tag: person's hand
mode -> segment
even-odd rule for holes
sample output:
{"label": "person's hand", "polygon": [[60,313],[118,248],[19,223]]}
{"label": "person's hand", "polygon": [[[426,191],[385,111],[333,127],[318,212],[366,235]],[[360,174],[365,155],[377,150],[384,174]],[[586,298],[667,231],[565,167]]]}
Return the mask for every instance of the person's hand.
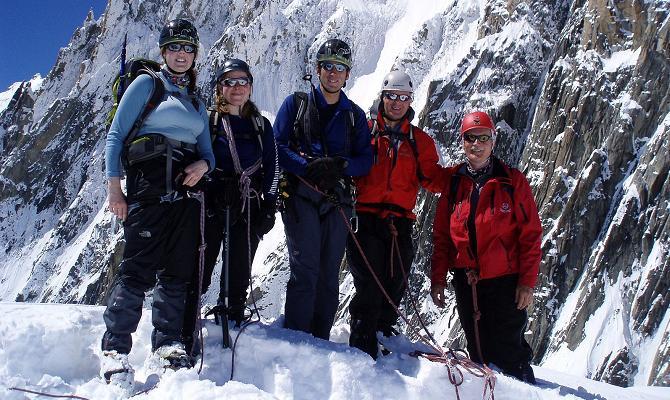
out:
{"label": "person's hand", "polygon": [[446,285],[438,283],[431,285],[431,296],[434,304],[440,308],[444,308],[446,304],[445,299],[445,293]]}
{"label": "person's hand", "polygon": [[261,237],[269,232],[275,224],[275,220],[276,206],[274,202],[264,200],[261,205],[258,215],[254,224],[255,231],[258,236]]}
{"label": "person's hand", "polygon": [[122,191],[119,177],[113,177],[108,179],[108,207],[109,211],[113,213],[116,217],[124,221],[127,217],[128,208],[125,196]]}
{"label": "person's hand", "polygon": [[521,310],[525,309],[532,303],[533,297],[533,289],[527,286],[522,285],[518,285],[516,289],[516,293],[515,300],[517,307],[517,309]]}
{"label": "person's hand", "polygon": [[345,159],[338,157],[322,157],[310,162],[306,167],[305,178],[309,181],[318,186],[322,190],[329,190],[333,188],[342,177],[347,164]]}
{"label": "person's hand", "polygon": [[204,160],[199,160],[195,162],[188,165],[184,170],[185,175],[183,181],[183,185],[191,187],[195,186],[209,169],[207,162]]}

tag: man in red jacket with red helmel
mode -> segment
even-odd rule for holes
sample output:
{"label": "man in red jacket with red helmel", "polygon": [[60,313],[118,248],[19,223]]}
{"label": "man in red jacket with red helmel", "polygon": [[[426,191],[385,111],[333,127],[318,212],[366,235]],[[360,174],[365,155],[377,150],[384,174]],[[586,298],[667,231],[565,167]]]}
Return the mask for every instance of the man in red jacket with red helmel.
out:
{"label": "man in red jacket with red helmel", "polygon": [[[436,305],[444,307],[447,270],[451,271],[459,318],[467,339],[467,349],[472,360],[481,363],[492,363],[505,374],[533,384],[536,380],[529,363],[532,357],[532,350],[523,335],[527,322],[526,309],[532,301],[540,263],[542,228],[531,189],[524,175],[518,170],[506,165],[492,154],[496,138],[496,130],[491,118],[484,112],[478,111],[465,115],[460,128],[466,162],[449,169],[442,195],[438,204],[434,223],[431,283],[431,295]],[[475,286],[480,316],[478,326],[480,340],[477,344],[475,330],[473,292],[471,285]]]}
{"label": "man in red jacket with red helmel", "polygon": [[[439,158],[432,138],[410,123],[415,114],[410,106],[414,89],[413,84],[408,74],[397,70],[386,75],[381,88],[381,97],[376,118],[368,122],[372,131],[373,165],[368,175],[355,179],[358,195],[356,208],[360,225],[356,235],[374,272],[397,308],[404,294],[405,288],[402,268],[408,275],[413,259],[412,227],[416,217],[413,211],[420,186],[437,193],[443,186],[443,168],[438,164]],[[398,317],[394,307],[387,301],[362,258],[358,249],[350,236],[347,245],[347,259],[353,278],[356,291],[350,304],[351,326],[350,345],[361,349],[376,360],[379,351],[377,331],[387,336],[397,333],[393,327]],[[397,247],[393,245],[393,237],[397,238]]]}

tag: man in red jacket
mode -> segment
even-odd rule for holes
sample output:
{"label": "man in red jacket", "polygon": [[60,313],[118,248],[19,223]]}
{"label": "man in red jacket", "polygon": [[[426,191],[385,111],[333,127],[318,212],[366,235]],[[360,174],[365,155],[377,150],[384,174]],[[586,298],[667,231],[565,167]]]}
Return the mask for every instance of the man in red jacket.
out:
{"label": "man in red jacket", "polygon": [[[369,124],[372,129],[373,165],[368,175],[356,179],[359,230],[356,235],[375,273],[395,305],[399,304],[405,290],[403,270],[409,274],[414,252],[411,235],[413,223],[416,218],[413,212],[418,191],[421,186],[435,193],[441,189],[443,168],[438,164],[439,158],[432,138],[410,123],[415,114],[410,106],[414,89],[410,76],[401,71],[393,71],[384,78],[377,115]],[[387,302],[351,237],[347,244],[347,258],[352,274],[356,291],[350,304],[351,326],[350,345],[364,351],[376,360],[378,353],[377,330],[388,336],[394,332],[393,326],[397,320],[395,308]]]}
{"label": "man in red jacket", "polygon": [[[496,137],[495,125],[485,112],[473,112],[464,117],[461,127],[462,144],[466,157],[466,162],[451,168],[446,175],[445,187],[437,208],[434,225],[431,282],[431,295],[436,305],[445,307],[446,271],[451,270],[459,318],[466,335],[468,352],[473,360],[480,363],[493,363],[506,374],[530,383],[536,383],[530,363],[532,351],[523,334],[527,321],[526,309],[532,301],[541,257],[542,228],[530,186],[520,170],[509,167],[492,155]],[[479,344],[475,332],[473,293],[471,285],[475,286],[480,317],[478,322]]]}

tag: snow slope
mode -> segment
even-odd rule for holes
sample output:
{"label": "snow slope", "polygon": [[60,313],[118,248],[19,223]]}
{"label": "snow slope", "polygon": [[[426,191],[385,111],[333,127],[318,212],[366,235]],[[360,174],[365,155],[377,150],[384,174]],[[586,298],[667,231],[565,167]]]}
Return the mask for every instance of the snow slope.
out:
{"label": "snow slope", "polygon": [[[236,350],[233,380],[229,380],[231,369],[231,349],[221,350],[221,329],[208,320],[205,326],[205,357],[201,375],[195,369],[166,372],[160,379],[155,374],[147,376],[147,368],[143,365],[150,352],[150,311],[146,309],[135,337],[130,359],[136,371],[136,392],[157,385],[148,392],[137,395],[137,399],[218,399],[223,398],[254,399],[452,399],[456,396],[443,365],[397,353],[382,357],[376,363],[363,353],[344,344],[320,340],[303,333],[280,328],[281,320],[268,321],[250,326],[240,335]],[[15,400],[35,397],[10,388],[14,387],[53,394],[71,394],[90,399],[115,399],[124,397],[119,388],[105,384],[98,376],[100,351],[99,342],[103,332],[102,307],[77,305],[0,303],[0,398]],[[616,399],[657,400],[670,398],[670,388],[621,388],[536,367],[541,387],[533,387],[497,374],[495,399]],[[483,379],[465,373],[465,379],[459,390],[461,399],[482,399]],[[402,337],[395,337],[388,347],[406,350],[412,346]]]}

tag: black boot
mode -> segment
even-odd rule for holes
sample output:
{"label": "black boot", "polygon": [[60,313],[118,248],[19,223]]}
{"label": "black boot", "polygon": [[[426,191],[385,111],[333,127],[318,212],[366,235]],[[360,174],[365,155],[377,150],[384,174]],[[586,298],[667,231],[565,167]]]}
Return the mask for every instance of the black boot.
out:
{"label": "black boot", "polygon": [[520,367],[520,379],[523,381],[532,385],[536,385],[537,383],[534,374],[533,370],[529,363],[523,363]]}
{"label": "black boot", "polygon": [[238,328],[240,327],[242,323],[246,320],[245,317],[244,308],[235,307],[231,307],[228,314],[228,320],[230,321],[234,321],[235,323],[235,327]]}
{"label": "black boot", "polygon": [[502,371],[504,374],[515,378],[528,384],[535,385],[536,381],[533,370],[529,363],[522,363],[510,368],[504,368]]}
{"label": "black boot", "polygon": [[378,343],[375,331],[369,327],[366,321],[358,319],[351,319],[351,332],[349,340],[349,344],[351,347],[355,347],[370,355],[375,361],[378,356]]}
{"label": "black boot", "polygon": [[390,337],[398,335],[400,333],[393,326],[389,325],[378,325],[376,330],[382,333],[384,337]]}

